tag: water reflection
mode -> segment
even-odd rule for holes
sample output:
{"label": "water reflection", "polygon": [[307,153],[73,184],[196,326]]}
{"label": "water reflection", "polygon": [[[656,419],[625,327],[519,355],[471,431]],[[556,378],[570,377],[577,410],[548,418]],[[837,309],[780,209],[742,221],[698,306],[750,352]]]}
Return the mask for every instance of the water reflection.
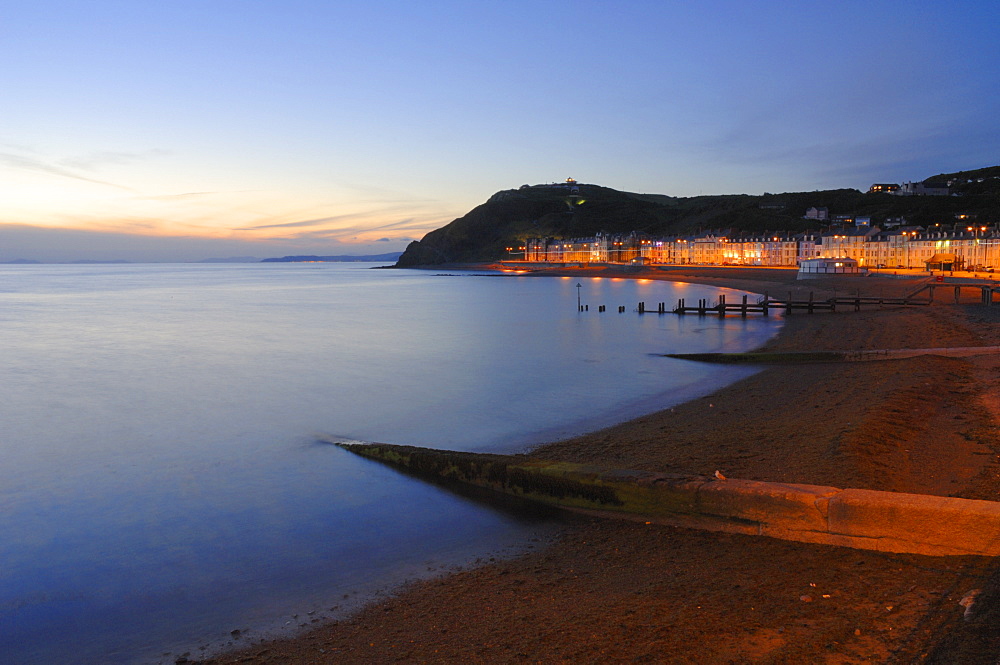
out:
{"label": "water reflection", "polygon": [[[747,368],[714,368],[649,356],[653,353],[738,350],[757,346],[777,329],[775,322],[634,314],[638,300],[671,300],[679,287],[690,297],[710,297],[719,291],[655,282],[515,277],[441,277],[413,271],[369,271],[354,266],[261,264],[232,266],[21,266],[0,268],[5,349],[0,358],[0,419],[6,427],[0,446],[0,610],[3,620],[0,653],[17,663],[145,662],[227,638],[231,630],[269,631],[298,625],[292,615],[329,615],[404,579],[433,573],[496,551],[515,551],[546,531],[535,515],[493,509],[316,441],[316,431],[370,440],[468,450],[507,451],[625,419],[743,375]],[[576,312],[577,283],[590,312]]]}

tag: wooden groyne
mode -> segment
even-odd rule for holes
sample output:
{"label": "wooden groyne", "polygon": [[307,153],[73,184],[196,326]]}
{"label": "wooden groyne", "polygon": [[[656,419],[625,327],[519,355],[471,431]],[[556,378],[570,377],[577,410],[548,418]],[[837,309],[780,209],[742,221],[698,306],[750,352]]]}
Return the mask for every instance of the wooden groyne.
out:
{"label": "wooden groyne", "polygon": [[[725,294],[720,294],[714,302],[707,299],[699,299],[696,305],[688,304],[685,298],[679,299],[676,307],[668,310],[665,303],[659,303],[654,311],[658,314],[672,313],[681,315],[690,314],[724,317],[731,314],[745,317],[749,314],[760,314],[767,316],[773,312],[779,312],[789,315],[796,311],[804,311],[810,314],[823,311],[837,311],[838,307],[860,311],[863,307],[904,306],[917,306],[931,304],[931,299],[914,297],[896,298],[861,296],[842,296],[817,300],[811,291],[807,299],[795,299],[790,292],[787,298],[773,298],[766,294],[752,302],[747,295],[743,295],[740,302],[728,302]],[[653,309],[647,309],[645,302],[640,302],[636,311],[641,314],[652,313]]]}
{"label": "wooden groyne", "polygon": [[[860,311],[864,308],[892,306],[925,306],[933,303],[933,298],[920,298],[913,296],[894,298],[870,296],[839,296],[819,300],[811,291],[807,299],[794,299],[791,293],[785,298],[774,298],[766,294],[753,300],[745,293],[738,302],[728,302],[725,294],[720,294],[714,301],[707,298],[698,299],[696,304],[689,304],[685,298],[679,299],[676,306],[669,308],[664,301],[648,307],[645,301],[639,302],[635,310],[638,314],[668,314],[710,316],[724,317],[728,315],[738,315],[744,318],[751,314],[769,315],[776,312],[789,315],[797,311],[811,314],[816,312],[846,310]],[[577,309],[581,312],[589,312],[589,305],[580,304]],[[992,295],[983,295],[984,304],[992,303]],[[607,311],[606,305],[599,305],[597,311],[602,313]],[[620,313],[626,312],[626,306],[619,306],[616,310]],[[922,287],[919,294],[929,287]]]}
{"label": "wooden groyne", "polygon": [[532,501],[604,517],[616,517],[707,530],[767,536],[785,540],[890,552],[932,555],[1000,555],[1000,503],[948,497],[782,483],[706,477],[607,468],[578,464],[536,460],[523,456],[456,452],[331,438],[325,440],[360,455],[389,464],[434,481],[470,485]]}

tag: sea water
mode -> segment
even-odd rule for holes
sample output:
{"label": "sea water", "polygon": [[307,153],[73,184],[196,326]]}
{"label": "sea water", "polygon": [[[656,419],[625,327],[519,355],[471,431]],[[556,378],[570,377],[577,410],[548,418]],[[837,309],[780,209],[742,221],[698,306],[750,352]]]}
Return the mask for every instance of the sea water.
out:
{"label": "sea water", "polygon": [[0,266],[0,663],[166,663],[189,651],[192,657],[341,614],[403,582],[523,550],[552,530],[552,522],[504,510],[426,484],[322,442],[324,435],[461,450],[509,452],[617,422],[687,399],[744,376],[753,370],[671,360],[654,354],[747,350],[776,333],[779,320],[636,314],[636,304],[714,298],[724,290],[670,282],[377,270],[363,264],[238,264],[234,265],[62,265]]}

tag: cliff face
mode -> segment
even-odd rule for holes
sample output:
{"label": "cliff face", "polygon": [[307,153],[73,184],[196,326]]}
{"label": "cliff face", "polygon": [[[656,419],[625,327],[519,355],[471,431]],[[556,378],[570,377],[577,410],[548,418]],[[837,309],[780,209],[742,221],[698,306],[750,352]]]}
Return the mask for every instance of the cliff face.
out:
{"label": "cliff face", "polygon": [[934,177],[961,181],[951,188],[959,196],[928,196],[908,197],[865,193],[851,189],[775,194],[706,196],[686,198],[623,192],[597,185],[577,184],[536,185],[500,191],[465,215],[411,243],[396,264],[397,268],[448,263],[493,261],[516,257],[506,249],[520,247],[527,237],[549,237],[561,239],[591,236],[599,232],[626,233],[633,231],[653,235],[686,234],[712,229],[752,233],[780,232],[789,233],[819,229],[816,222],[802,219],[809,207],[828,207],[830,215],[870,216],[873,224],[881,225],[886,218],[903,217],[911,224],[951,226],[959,214],[972,215],[978,224],[993,225],[1000,223],[1000,166]]}

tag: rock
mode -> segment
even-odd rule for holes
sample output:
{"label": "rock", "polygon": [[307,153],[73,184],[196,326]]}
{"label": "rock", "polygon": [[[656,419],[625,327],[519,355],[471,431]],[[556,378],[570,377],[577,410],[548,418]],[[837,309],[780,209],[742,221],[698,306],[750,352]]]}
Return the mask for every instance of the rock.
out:
{"label": "rock", "polygon": [[975,589],[967,592],[958,603],[961,606],[965,608],[963,616],[966,621],[970,621],[974,614],[974,608],[977,598],[981,593],[981,589]]}

